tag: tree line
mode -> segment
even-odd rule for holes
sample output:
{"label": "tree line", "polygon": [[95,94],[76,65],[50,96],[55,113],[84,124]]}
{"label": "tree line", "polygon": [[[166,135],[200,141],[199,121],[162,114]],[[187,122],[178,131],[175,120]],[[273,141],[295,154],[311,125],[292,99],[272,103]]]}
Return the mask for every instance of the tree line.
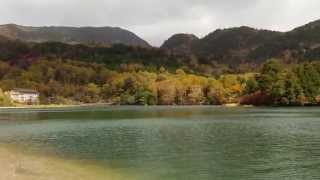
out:
{"label": "tree line", "polygon": [[158,68],[151,71],[142,64],[136,63],[122,63],[117,70],[111,69],[102,64],[60,59],[38,59],[25,68],[5,61],[0,61],[0,101],[0,105],[11,103],[3,92],[16,88],[28,88],[40,91],[40,104],[66,104],[89,103],[107,103],[133,105],[218,105],[230,103],[236,103],[258,105],[315,105],[319,103],[320,87],[320,63],[308,62],[301,64],[283,64],[278,60],[269,60],[256,72],[251,72],[235,74],[222,74],[218,76],[206,76],[187,72],[182,68],[178,68],[173,72],[163,67]]}

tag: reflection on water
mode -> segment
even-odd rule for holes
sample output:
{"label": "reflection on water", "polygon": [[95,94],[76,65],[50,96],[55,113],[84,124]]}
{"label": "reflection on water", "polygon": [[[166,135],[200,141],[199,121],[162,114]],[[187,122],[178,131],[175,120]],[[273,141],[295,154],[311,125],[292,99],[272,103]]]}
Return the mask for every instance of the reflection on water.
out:
{"label": "reflection on water", "polygon": [[320,109],[316,108],[234,108],[212,107],[113,107],[109,108],[76,108],[49,110],[0,110],[0,142],[24,146],[28,151],[49,153],[59,157],[94,162],[103,167],[112,167],[115,171],[124,172],[139,172],[141,179],[195,179],[299,179],[320,179]]}

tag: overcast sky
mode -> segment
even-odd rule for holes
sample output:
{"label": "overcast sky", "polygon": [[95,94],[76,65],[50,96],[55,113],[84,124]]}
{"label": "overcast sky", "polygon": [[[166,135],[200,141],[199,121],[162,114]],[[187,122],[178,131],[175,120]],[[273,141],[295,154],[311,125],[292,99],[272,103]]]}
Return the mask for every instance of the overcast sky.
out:
{"label": "overcast sky", "polygon": [[224,28],[244,25],[259,28],[286,31],[314,20],[320,19],[320,0],[0,0],[0,24],[14,23],[16,24],[37,26],[52,25],[77,26],[115,26],[124,28],[134,32],[154,46],[158,46],[165,40],[175,33],[192,33],[201,37],[218,28]]}

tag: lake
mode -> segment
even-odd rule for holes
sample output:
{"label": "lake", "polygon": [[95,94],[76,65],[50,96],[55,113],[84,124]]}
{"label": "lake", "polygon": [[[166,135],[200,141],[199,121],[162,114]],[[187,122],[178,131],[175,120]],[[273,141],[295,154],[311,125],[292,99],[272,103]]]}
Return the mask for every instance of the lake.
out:
{"label": "lake", "polygon": [[69,160],[75,160],[80,164],[91,163],[119,174],[129,174],[126,179],[157,180],[163,179],[168,180],[234,180],[273,180],[278,179],[303,180],[320,179],[320,108],[315,107],[285,108],[253,108],[237,107],[233,108],[208,106],[173,107],[175,106],[153,107],[121,106],[117,107],[88,107],[45,109],[0,109],[0,144],[18,147],[22,152],[37,154]]}

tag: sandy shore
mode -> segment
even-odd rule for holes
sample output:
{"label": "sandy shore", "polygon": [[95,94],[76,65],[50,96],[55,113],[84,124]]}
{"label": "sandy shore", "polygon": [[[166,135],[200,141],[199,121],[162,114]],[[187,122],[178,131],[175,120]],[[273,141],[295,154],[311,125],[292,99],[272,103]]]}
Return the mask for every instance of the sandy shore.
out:
{"label": "sandy shore", "polygon": [[0,109],[33,109],[50,108],[65,108],[80,107],[84,107],[101,106],[109,106],[112,104],[104,103],[96,103],[94,104],[87,104],[71,105],[53,105],[55,104],[49,105],[30,105],[22,106],[24,105],[14,106],[5,106],[1,107],[0,105]]}
{"label": "sandy shore", "polygon": [[11,149],[0,147],[0,179],[3,180],[116,180],[135,179],[134,176],[130,176],[130,178],[124,176],[116,173],[111,170],[106,169],[95,165],[76,163],[71,161],[60,159],[41,156],[36,156],[28,154],[23,154]]}

